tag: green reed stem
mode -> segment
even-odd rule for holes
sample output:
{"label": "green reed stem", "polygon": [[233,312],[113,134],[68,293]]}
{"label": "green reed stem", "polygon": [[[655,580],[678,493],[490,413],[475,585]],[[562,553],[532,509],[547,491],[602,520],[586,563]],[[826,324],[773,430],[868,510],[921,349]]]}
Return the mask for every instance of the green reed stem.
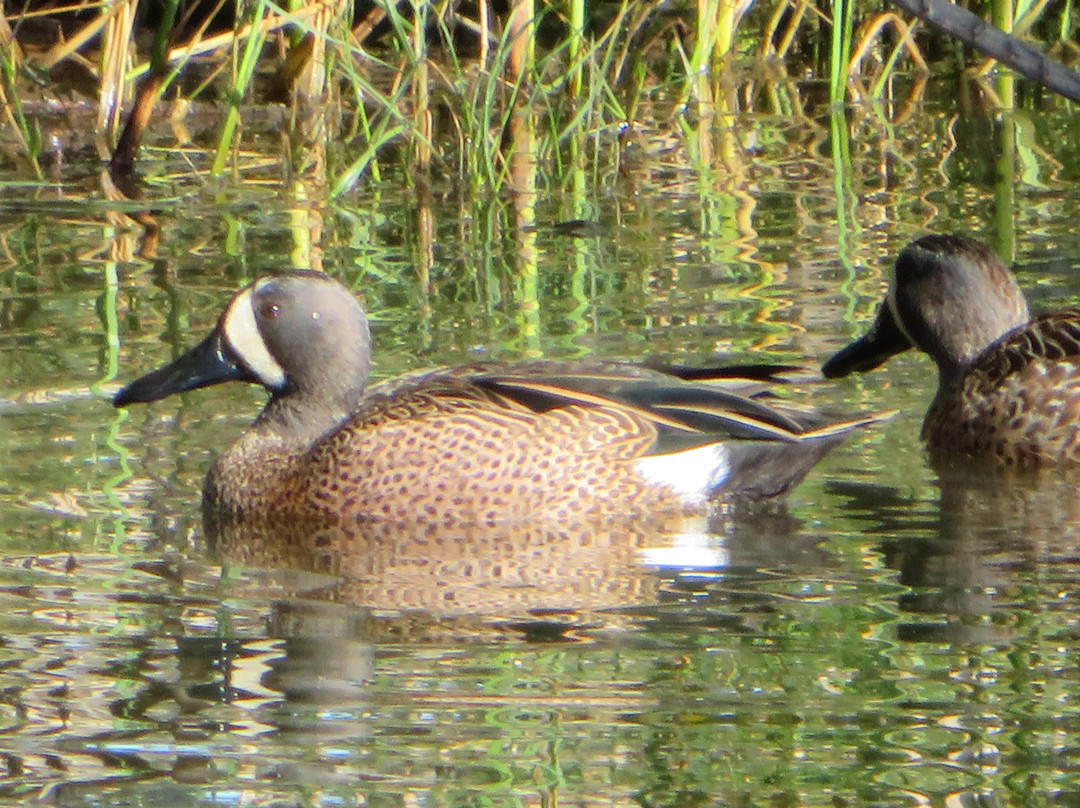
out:
{"label": "green reed stem", "polygon": [[150,61],[151,71],[157,71],[164,72],[167,65],[172,33],[180,0],[165,0],[162,4],[162,17],[153,42]]}
{"label": "green reed stem", "polygon": [[707,89],[708,81],[707,69],[711,61],[711,53],[715,42],[717,17],[716,10],[716,0],[697,0],[697,24],[696,39],[686,67],[687,73],[687,84],[684,89],[682,100],[684,104],[691,96],[697,97],[699,101],[703,100],[703,89]]}
{"label": "green reed stem", "polygon": [[714,69],[721,69],[722,63],[733,50],[736,21],[735,15],[739,4],[731,0],[720,3],[717,17],[715,39],[712,51],[712,65]]}
{"label": "green reed stem", "polygon": [[211,176],[218,176],[224,171],[235,133],[240,120],[240,108],[253,78],[266,36],[262,24],[270,12],[269,4],[264,0],[257,0],[253,10],[250,34],[246,42],[239,64],[235,70],[233,82],[229,94],[230,107],[222,128],[222,132],[211,168]]}
{"label": "green reed stem", "polygon": [[352,189],[373,164],[376,159],[379,149],[397,137],[406,133],[409,127],[404,125],[388,126],[388,121],[384,118],[379,126],[375,129],[364,150],[336,180],[330,192],[330,197],[335,198]]}
{"label": "green reed stem", "polygon": [[568,55],[571,68],[568,89],[571,97],[576,99],[580,97],[583,80],[583,69],[582,58],[585,50],[584,37],[585,15],[585,0],[570,0],[569,11]]}
{"label": "green reed stem", "polygon": [[1012,31],[1015,18],[1015,12],[1013,0],[991,0],[991,11],[992,21],[995,26],[1008,33]]}
{"label": "green reed stem", "polygon": [[870,92],[870,97],[876,100],[880,100],[890,80],[894,78],[894,73],[896,62],[905,49],[903,42],[897,42],[892,49],[881,70],[880,74],[876,80]]}
{"label": "green reed stem", "polygon": [[430,169],[433,148],[431,140],[432,136],[432,118],[430,96],[427,39],[428,3],[423,0],[413,0],[413,17],[414,21],[412,43],[412,50],[415,69],[412,78],[412,95],[415,123],[412,134],[411,148],[416,167],[425,172]]}
{"label": "green reed stem", "polygon": [[853,35],[853,0],[832,0],[833,17],[830,62],[830,99],[834,104],[845,100]]}

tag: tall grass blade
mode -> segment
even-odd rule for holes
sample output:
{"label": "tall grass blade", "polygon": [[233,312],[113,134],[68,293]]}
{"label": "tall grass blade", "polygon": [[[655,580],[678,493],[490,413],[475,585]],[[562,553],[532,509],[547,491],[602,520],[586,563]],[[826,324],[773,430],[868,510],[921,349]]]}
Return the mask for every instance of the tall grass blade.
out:
{"label": "tall grass blade", "polygon": [[845,100],[848,77],[848,66],[851,62],[853,29],[853,0],[832,0],[832,31],[830,61],[830,99],[833,104],[841,103]]}
{"label": "tall grass blade", "polygon": [[567,90],[571,98],[579,99],[582,91],[585,47],[584,37],[585,29],[585,0],[569,0],[568,41],[568,55],[570,64],[569,79],[567,83]]}
{"label": "tall grass blade", "polygon": [[396,126],[381,127],[374,133],[364,150],[336,180],[330,191],[330,197],[335,198],[353,189],[366,172],[370,169],[375,160],[380,148],[408,131],[408,127],[400,124]]}
{"label": "tall grass blade", "polygon": [[235,69],[229,96],[230,107],[226,116],[210,171],[212,176],[220,176],[224,171],[235,133],[240,120],[240,109],[255,72],[257,61],[266,38],[266,33],[262,24],[269,14],[270,9],[266,0],[256,0],[253,8],[250,28],[239,63]]}

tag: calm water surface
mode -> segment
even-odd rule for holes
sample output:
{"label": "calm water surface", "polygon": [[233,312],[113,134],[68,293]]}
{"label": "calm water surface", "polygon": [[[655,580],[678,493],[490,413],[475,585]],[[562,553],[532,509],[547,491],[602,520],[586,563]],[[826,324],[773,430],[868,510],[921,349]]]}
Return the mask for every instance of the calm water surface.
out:
{"label": "calm water surface", "polygon": [[[1079,801],[1078,510],[1075,474],[999,478],[974,468],[931,466],[916,438],[934,379],[926,358],[905,355],[873,375],[792,393],[838,411],[901,408],[900,416],[835,451],[781,507],[668,535],[641,524],[582,534],[457,535],[444,546],[396,536],[325,571],[269,547],[222,556],[202,540],[197,498],[211,455],[240,434],[261,403],[259,391],[231,385],[117,413],[106,394],[199,339],[243,280],[313,254],[364,297],[373,319],[379,375],[468,358],[589,355],[820,363],[871,319],[889,257],[921,232],[968,232],[1008,249],[1037,307],[1080,300],[1079,163],[1059,119],[928,116],[902,130],[880,132],[872,115],[856,134],[851,161],[839,179],[819,124],[753,118],[737,122],[743,172],[695,178],[657,158],[633,180],[593,176],[584,195],[542,165],[534,235],[516,229],[510,203],[464,204],[448,192],[424,208],[396,176],[330,207],[274,176],[215,191],[171,163],[163,135],[148,179],[163,231],[156,261],[134,256],[139,231],[90,194],[97,167],[72,165],[54,186],[18,186],[9,172],[0,200],[0,797],[11,804],[183,806],[222,805],[1052,805]],[[1001,126],[1015,126],[1026,146],[1005,196],[993,179]],[[600,222],[593,236],[566,238],[546,225],[580,217]]]}

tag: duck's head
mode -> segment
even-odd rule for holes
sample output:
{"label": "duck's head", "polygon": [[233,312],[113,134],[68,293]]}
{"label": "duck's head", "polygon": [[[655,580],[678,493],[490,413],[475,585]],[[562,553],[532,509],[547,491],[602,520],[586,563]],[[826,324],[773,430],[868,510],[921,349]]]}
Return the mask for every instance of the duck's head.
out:
{"label": "duck's head", "polygon": [[823,375],[832,378],[874,369],[896,354],[915,346],[932,356],[944,376],[961,372],[986,348],[1012,329],[1029,322],[1030,316],[1025,298],[1013,274],[990,249],[975,240],[953,235],[928,235],[913,241],[898,256],[888,292],[868,333],[830,358],[822,368]]}
{"label": "duck's head", "polygon": [[170,395],[234,380],[261,384],[271,394],[271,405],[288,403],[290,409],[313,408],[325,411],[324,417],[340,418],[354,410],[366,384],[370,368],[370,337],[366,316],[360,304],[343,285],[323,274],[307,271],[294,271],[261,278],[235,294],[215,328],[201,343],[171,363],[130,383],[113,398],[116,406],[156,401]]}

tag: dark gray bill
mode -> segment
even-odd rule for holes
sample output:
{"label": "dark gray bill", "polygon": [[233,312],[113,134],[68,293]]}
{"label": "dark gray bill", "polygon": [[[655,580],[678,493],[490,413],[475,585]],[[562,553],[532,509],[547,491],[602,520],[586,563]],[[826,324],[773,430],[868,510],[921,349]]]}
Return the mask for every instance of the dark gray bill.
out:
{"label": "dark gray bill", "polygon": [[216,330],[199,344],[171,363],[151,372],[132,382],[117,393],[113,400],[114,406],[122,407],[135,403],[146,403],[159,400],[168,396],[233,380],[250,380],[250,374],[239,364],[231,361],[224,355],[219,334]]}
{"label": "dark gray bill", "polygon": [[822,373],[827,378],[838,378],[854,372],[863,372],[871,370],[879,366],[892,356],[914,346],[898,327],[887,305],[883,302],[879,309],[877,318],[869,331],[859,339],[839,351],[822,366]]}

